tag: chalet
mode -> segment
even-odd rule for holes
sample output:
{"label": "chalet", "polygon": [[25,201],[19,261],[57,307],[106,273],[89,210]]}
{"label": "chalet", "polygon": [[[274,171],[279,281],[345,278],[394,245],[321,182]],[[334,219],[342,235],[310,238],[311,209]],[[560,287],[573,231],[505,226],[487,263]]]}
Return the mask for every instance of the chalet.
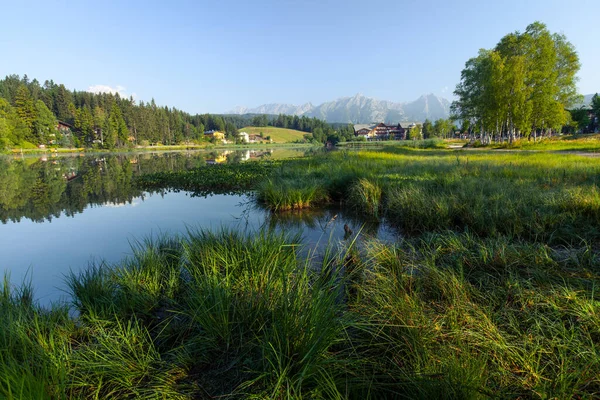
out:
{"label": "chalet", "polygon": [[204,132],[204,138],[207,140],[215,141],[216,142],[220,142],[224,144],[228,143],[226,139],[225,138],[225,133],[218,131],[213,130],[209,130]]}
{"label": "chalet", "polygon": [[368,140],[402,140],[406,139],[407,134],[410,129],[416,125],[413,123],[403,123],[406,127],[405,129],[400,123],[392,125],[389,125],[382,123],[376,124],[360,124],[354,125],[355,135],[364,137]]}
{"label": "chalet", "polygon": [[205,138],[211,140],[209,139],[224,140],[225,138],[225,134],[222,132],[213,130],[209,130],[204,132],[204,136]]}
{"label": "chalet", "polygon": [[249,136],[247,132],[239,132],[237,136],[238,136],[239,140],[244,143],[248,143],[249,141]]}
{"label": "chalet", "polygon": [[256,143],[260,142],[264,140],[260,135],[252,134],[250,135],[249,136],[249,143]]}
{"label": "chalet", "polygon": [[62,134],[70,134],[73,127],[73,126],[67,123],[60,121],[58,121],[56,129]]}

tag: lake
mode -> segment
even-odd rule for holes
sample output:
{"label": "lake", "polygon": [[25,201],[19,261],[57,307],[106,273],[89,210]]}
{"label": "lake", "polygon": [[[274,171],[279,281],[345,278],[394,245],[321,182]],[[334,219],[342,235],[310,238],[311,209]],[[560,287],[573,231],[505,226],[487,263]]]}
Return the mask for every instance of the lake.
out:
{"label": "lake", "polygon": [[31,280],[35,297],[43,305],[67,298],[63,281],[65,274],[85,268],[91,263],[115,263],[131,254],[131,246],[147,238],[165,234],[185,234],[188,229],[204,228],[213,229],[227,228],[254,231],[263,227],[285,230],[291,233],[302,232],[307,248],[352,239],[345,233],[344,225],[348,225],[353,232],[393,240],[396,234],[384,224],[371,221],[367,222],[334,208],[298,213],[273,214],[257,206],[251,194],[237,195],[216,194],[202,197],[186,192],[144,191],[135,186],[135,177],[142,174],[170,170],[185,170],[208,164],[228,162],[251,162],[255,160],[303,156],[307,149],[283,149],[206,152],[201,151],[127,154],[105,154],[0,158],[0,269],[10,274],[11,281],[15,284]]}

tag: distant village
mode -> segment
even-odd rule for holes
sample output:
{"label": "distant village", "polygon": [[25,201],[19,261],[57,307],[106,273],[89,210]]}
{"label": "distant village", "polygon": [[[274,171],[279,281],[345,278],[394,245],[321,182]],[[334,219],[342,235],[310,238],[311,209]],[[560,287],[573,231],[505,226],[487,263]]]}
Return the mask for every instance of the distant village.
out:
{"label": "distant village", "polygon": [[[353,125],[354,131],[356,137],[361,137],[368,141],[375,140],[406,140],[411,129],[417,126],[417,122],[409,122],[403,123],[404,127],[400,123],[396,124],[388,125],[384,123],[360,124]],[[254,134],[249,134],[243,131],[238,133],[237,137],[237,141],[241,143],[253,143],[270,142],[270,139]],[[224,132],[213,130],[204,131],[204,135],[206,139],[224,143],[228,143]]]}
{"label": "distant village", "polygon": [[410,130],[417,126],[417,123],[413,122],[402,123],[407,127],[403,127],[400,123],[393,125],[388,125],[384,123],[362,124],[355,124],[354,127],[355,135],[358,137],[363,137],[367,140],[405,140],[407,137]]}
{"label": "distant village", "polygon": [[[239,132],[237,135],[237,140],[242,143],[258,143],[271,142],[271,140],[255,134],[249,134],[246,132]],[[225,133],[223,132],[213,130],[209,130],[204,132],[204,137],[208,140],[212,140],[226,144],[228,142],[225,137]]]}

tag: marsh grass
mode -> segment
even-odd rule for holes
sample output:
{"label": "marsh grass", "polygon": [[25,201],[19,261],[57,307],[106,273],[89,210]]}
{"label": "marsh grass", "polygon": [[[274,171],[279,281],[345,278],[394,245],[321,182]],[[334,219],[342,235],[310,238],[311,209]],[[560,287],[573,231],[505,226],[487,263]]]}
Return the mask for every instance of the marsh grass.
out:
{"label": "marsh grass", "polygon": [[596,294],[600,279],[599,258],[593,246],[585,242],[566,246],[552,246],[501,235],[482,237],[472,232],[440,231],[407,238],[392,246],[372,239],[359,247],[330,247],[322,253],[300,251],[301,238],[265,230],[256,232],[190,230],[185,237],[163,237],[134,244],[133,257],[115,265],[101,264],[82,273],[67,276],[79,316],[75,320],[64,306],[45,311],[33,303],[29,287],[14,290],[6,281],[1,295],[0,366],[0,396],[18,398],[200,398],[220,396],[238,398],[546,398],[591,398],[600,394],[600,304]]}
{"label": "marsh grass", "polygon": [[[406,234],[395,245],[367,239],[362,246],[329,246],[322,252],[301,250],[301,238],[270,229],[255,232],[191,230],[183,237],[165,236],[133,244],[133,256],[114,265],[98,264],[66,277],[78,316],[73,318],[65,305],[43,310],[34,303],[31,287],[12,288],[6,278],[0,293],[0,398],[340,398],[363,399],[398,398],[597,398],[600,394],[600,256],[598,252],[600,207],[600,166],[595,160],[572,155],[471,153],[393,148],[380,152],[344,152],[289,162],[273,168],[271,179],[258,188],[257,197],[277,211],[296,204],[338,202],[353,213],[384,217]],[[295,198],[292,190],[310,190],[320,194]]]}
{"label": "marsh grass", "polygon": [[[456,230],[468,230],[483,236],[505,235],[530,240],[543,240],[558,244],[581,240],[597,240],[600,236],[597,223],[600,219],[600,200],[598,188],[600,181],[600,166],[595,159],[572,155],[561,155],[546,153],[528,153],[460,152],[441,150],[413,150],[397,147],[386,147],[381,151],[341,152],[287,162],[272,172],[268,181],[257,188],[257,199],[273,210],[282,210],[281,204],[289,204],[282,199],[300,188],[310,187],[310,193],[319,193],[319,198],[339,203],[358,213],[386,217],[389,222],[406,233],[421,234],[431,231]],[[324,200],[301,203],[306,207],[323,205]]]}
{"label": "marsh grass", "polygon": [[347,202],[347,205],[358,212],[378,218],[382,204],[382,188],[378,183],[365,179],[360,179],[353,184],[349,190]]}
{"label": "marsh grass", "polygon": [[330,199],[326,191],[318,183],[302,180],[281,179],[276,181],[266,180],[258,186],[258,191],[257,200],[261,203],[265,205],[271,210],[276,212],[279,211],[300,210],[320,205],[324,205],[328,203]]}
{"label": "marsh grass", "polygon": [[508,143],[496,144],[491,145],[492,148],[512,149],[528,150],[547,151],[569,151],[592,152],[600,152],[600,143],[597,134],[587,134],[585,135],[568,135],[556,137],[539,139],[536,141],[523,139],[516,141],[511,144]]}

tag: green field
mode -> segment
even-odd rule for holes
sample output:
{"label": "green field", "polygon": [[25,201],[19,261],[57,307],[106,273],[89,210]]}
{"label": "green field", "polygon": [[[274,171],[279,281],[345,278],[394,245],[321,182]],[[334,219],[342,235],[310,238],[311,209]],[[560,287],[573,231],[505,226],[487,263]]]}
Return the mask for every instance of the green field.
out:
{"label": "green field", "polygon": [[484,147],[499,149],[539,150],[540,151],[565,151],[588,152],[596,152],[600,151],[600,134],[585,134],[583,135],[568,135],[539,139],[536,141],[523,139],[515,141],[511,144],[507,143],[495,143]]}
{"label": "green field", "polygon": [[245,127],[239,130],[241,132],[246,132],[249,134],[259,135],[262,132],[264,138],[270,136],[274,143],[284,143],[293,142],[297,140],[302,140],[304,136],[307,132],[300,131],[292,129],[281,128],[275,127],[250,127]]}

